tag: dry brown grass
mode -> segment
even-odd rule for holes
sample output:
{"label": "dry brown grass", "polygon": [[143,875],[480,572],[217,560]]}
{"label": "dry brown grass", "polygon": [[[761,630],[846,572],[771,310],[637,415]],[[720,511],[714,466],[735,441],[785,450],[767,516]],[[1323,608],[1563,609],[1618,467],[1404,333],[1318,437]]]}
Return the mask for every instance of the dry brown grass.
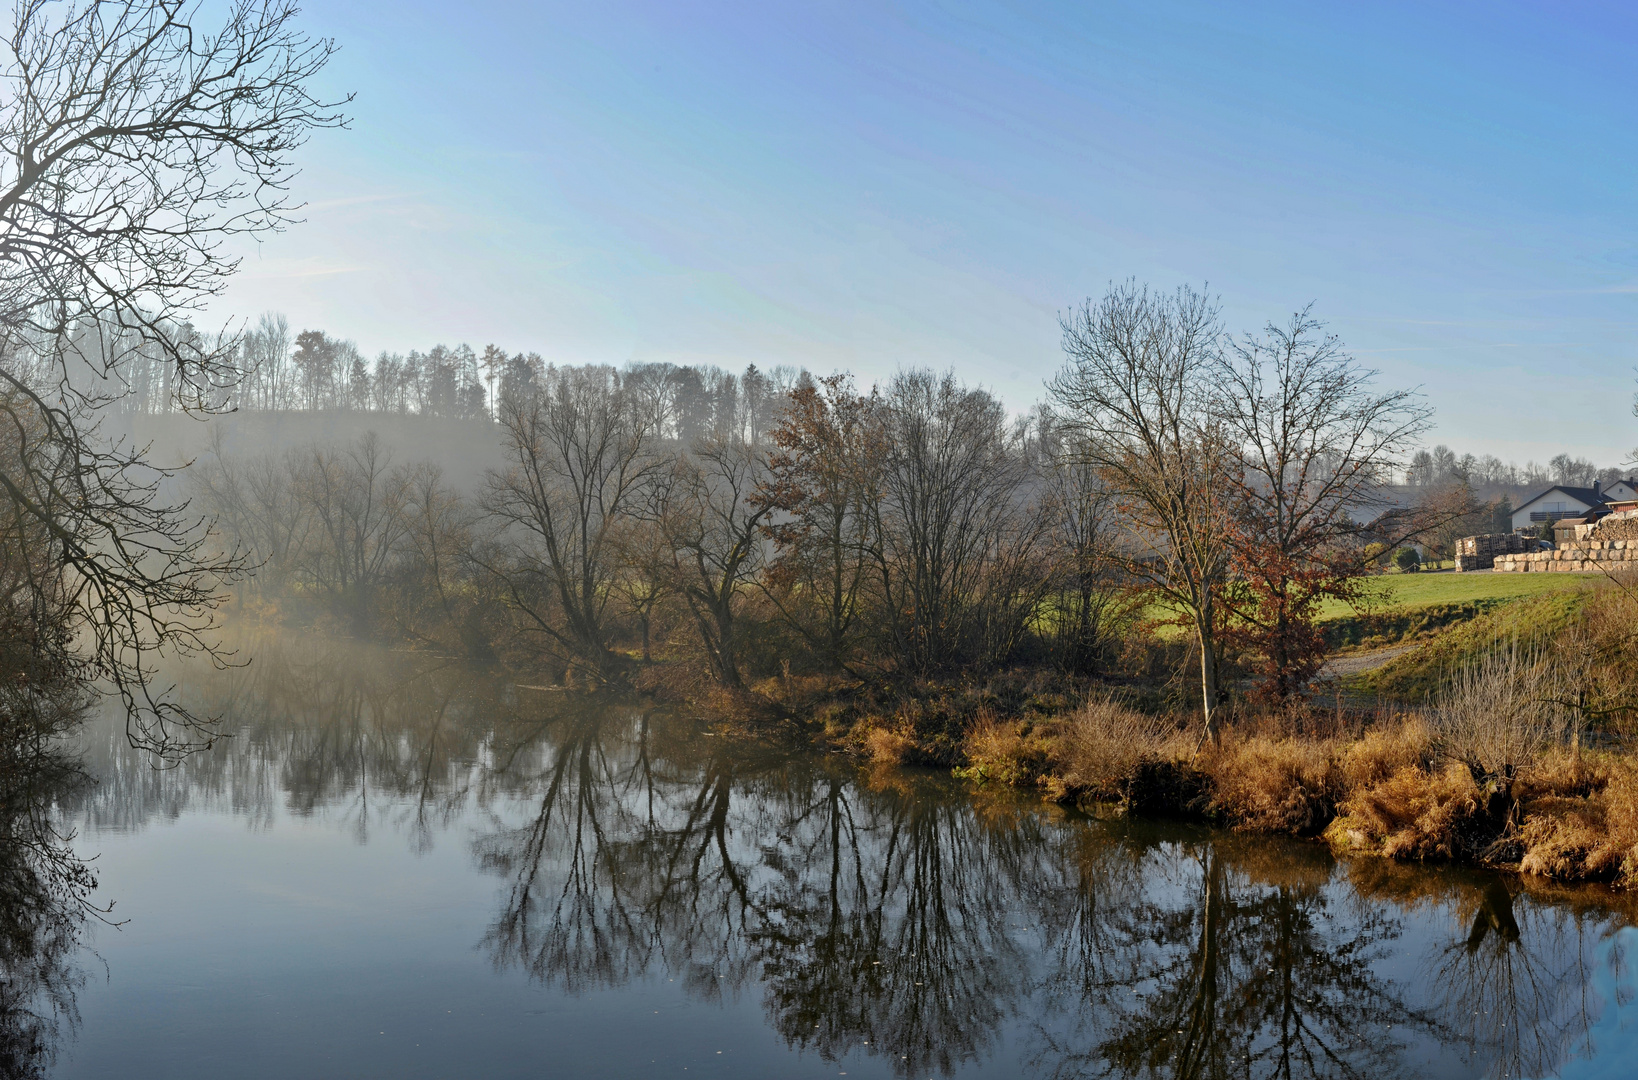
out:
{"label": "dry brown grass", "polygon": [[1434,734],[1429,724],[1419,715],[1414,714],[1371,726],[1345,749],[1340,762],[1343,784],[1350,791],[1381,783],[1402,770],[1429,767],[1434,759]]}
{"label": "dry brown grass", "polygon": [[[968,765],[959,773],[971,779],[996,782],[1018,787],[1044,786],[1062,773],[1058,755],[1062,725],[1056,723],[1038,724],[1029,720],[1002,722],[986,711],[976,721],[964,742]],[[1056,792],[1061,796],[1067,794],[1067,785],[1059,784]]]}
{"label": "dry brown grass", "polygon": [[918,763],[920,755],[917,742],[913,735],[902,730],[879,727],[866,728],[862,736],[865,751],[872,762],[879,764],[901,765]]}
{"label": "dry brown grass", "polygon": [[1519,870],[1561,881],[1614,881],[1630,885],[1638,882],[1638,765],[1628,759],[1604,755],[1584,757],[1560,754],[1521,785],[1520,797],[1523,822],[1518,834],[1523,851]]}
{"label": "dry brown grass", "polygon": [[[1246,831],[1311,837],[1322,832],[1334,850],[1381,855],[1396,861],[1478,861],[1505,864],[1559,882],[1599,881],[1638,885],[1638,760],[1611,754],[1580,754],[1539,742],[1519,742],[1516,730],[1468,728],[1469,736],[1495,735],[1488,746],[1476,736],[1454,753],[1448,735],[1419,715],[1395,716],[1351,737],[1268,716],[1227,729],[1220,744],[1191,761],[1193,741],[1175,718],[1145,714],[1108,701],[1098,701],[1051,721],[1008,721],[983,713],[965,739],[968,777],[1040,790],[1059,802],[1083,799],[1116,802],[1132,812],[1204,817]],[[871,735],[870,751],[878,760],[900,760],[914,743],[906,734],[881,729]],[[1490,766],[1522,761],[1511,784],[1470,767],[1481,759]]]}
{"label": "dry brown grass", "polygon": [[1415,766],[1402,767],[1383,780],[1355,788],[1340,802],[1338,816],[1325,831],[1334,848],[1378,853],[1393,859],[1456,859],[1476,854],[1475,843],[1484,834],[1485,808],[1482,794],[1466,765],[1451,763],[1442,770],[1431,771]]}
{"label": "dry brown grass", "polygon": [[1563,882],[1598,881],[1638,884],[1638,763],[1624,756],[1575,754],[1559,748],[1539,753],[1507,792],[1492,781],[1478,784],[1469,765],[1447,754],[1435,759],[1427,730],[1412,720],[1357,741],[1344,756],[1346,796],[1326,834],[1335,849],[1369,852],[1400,860],[1491,860],[1518,865],[1519,871]]}
{"label": "dry brown grass", "polygon": [[1273,738],[1261,735],[1238,739],[1232,732],[1217,749],[1204,756],[1201,768],[1211,780],[1213,814],[1242,829],[1310,836],[1319,833],[1331,820],[1343,791],[1338,745],[1334,740],[1293,737]]}
{"label": "dry brown grass", "polygon": [[1094,700],[1062,720],[1059,752],[1067,783],[1096,797],[1116,799],[1129,797],[1131,781],[1145,762],[1175,761],[1188,756],[1191,748],[1187,737],[1172,717],[1148,715],[1107,700]]}

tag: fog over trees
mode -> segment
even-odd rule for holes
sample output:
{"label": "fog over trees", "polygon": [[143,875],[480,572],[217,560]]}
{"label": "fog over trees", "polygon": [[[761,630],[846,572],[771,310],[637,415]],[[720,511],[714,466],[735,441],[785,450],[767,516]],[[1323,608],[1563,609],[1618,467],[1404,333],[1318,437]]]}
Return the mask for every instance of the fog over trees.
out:
{"label": "fog over trees", "polygon": [[[1456,530],[1489,531],[1499,506],[1478,500],[1469,476],[1436,470],[1407,486],[1431,412],[1412,391],[1383,388],[1307,310],[1257,336],[1230,337],[1211,298],[1186,288],[1170,295],[1126,282],[1064,317],[1064,369],[1025,413],[945,371],[910,366],[870,387],[850,375],[664,364],[556,365],[535,354],[444,346],[366,361],[354,345],[266,314],[241,339],[246,374],[230,399],[242,412],[217,423],[246,430],[264,418],[327,416],[330,435],[277,448],[219,436],[192,467],[193,504],[213,520],[216,543],[258,568],[240,592],[248,601],[335,619],[351,631],[546,668],[547,677],[591,685],[630,680],[647,664],[667,660],[734,691],[757,679],[810,672],[936,680],[1025,665],[1095,676],[1157,623],[1185,624],[1206,712],[1227,700],[1225,669],[1257,675],[1259,692],[1279,701],[1304,690],[1325,651],[1313,623],[1326,598],[1349,599],[1394,546]],[[418,454],[415,424],[456,424],[492,453],[475,467]],[[400,432],[389,447],[375,428]]]}

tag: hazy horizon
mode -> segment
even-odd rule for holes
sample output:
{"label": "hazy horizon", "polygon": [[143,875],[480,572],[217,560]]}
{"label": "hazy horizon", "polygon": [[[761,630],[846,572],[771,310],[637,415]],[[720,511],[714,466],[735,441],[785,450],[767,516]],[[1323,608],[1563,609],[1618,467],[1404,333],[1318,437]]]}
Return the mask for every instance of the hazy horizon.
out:
{"label": "hazy horizon", "polygon": [[710,5],[615,5],[585,13],[558,6],[375,4],[346,0],[306,11],[308,26],[342,43],[326,86],[359,91],[351,133],[314,138],[298,185],[308,223],[254,249],[212,318],[284,310],[293,324],[355,340],[369,354],[466,341],[570,362],[787,363],[878,378],[901,365],[948,366],[1013,402],[1033,401],[1060,361],[1056,313],[1130,275],[1162,288],[1203,283],[1222,297],[1229,326],[1248,331],[1307,302],[1389,386],[1421,386],[1438,413],[1430,442],[1522,461],[1567,454],[1625,462],[1638,434],[1631,412],[1638,267],[1630,177],[1634,174],[1633,17],[1612,5],[1443,12],[1403,5],[1356,10],[1273,7],[1231,15],[1198,3],[1031,11],[856,7],[816,13]]}

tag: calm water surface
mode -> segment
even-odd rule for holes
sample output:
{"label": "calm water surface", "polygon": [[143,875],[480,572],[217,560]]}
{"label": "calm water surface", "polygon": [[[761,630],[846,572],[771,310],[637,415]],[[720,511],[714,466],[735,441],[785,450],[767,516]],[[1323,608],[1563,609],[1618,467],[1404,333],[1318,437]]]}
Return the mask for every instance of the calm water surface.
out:
{"label": "calm water surface", "polygon": [[88,732],[88,765],[100,784],[66,810],[122,926],[98,928],[78,959],[77,1022],[63,1025],[54,1075],[65,1077],[901,1077],[1626,1076],[1638,1072],[1638,1005],[1625,959],[1633,934],[1599,894],[1532,895],[1505,878],[1333,860],[1317,848],[1176,827],[1097,821],[982,792],[934,774],[863,771],[847,761],[712,738],[678,716],[522,688],[454,663],[308,640],[259,645],[252,668],[187,681],[183,690],[226,715],[235,737],[172,771],[154,771],[107,721]]}

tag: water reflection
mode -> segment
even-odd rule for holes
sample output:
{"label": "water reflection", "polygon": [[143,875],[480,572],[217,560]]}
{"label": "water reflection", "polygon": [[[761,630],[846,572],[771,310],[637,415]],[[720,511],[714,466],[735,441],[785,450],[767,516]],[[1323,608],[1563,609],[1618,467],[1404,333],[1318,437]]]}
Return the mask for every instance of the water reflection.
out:
{"label": "water reflection", "polygon": [[84,788],[85,779],[74,758],[50,747],[14,711],[0,710],[0,1077],[47,1076],[62,1041],[77,1025],[76,993],[86,978],[79,955],[82,928],[89,918],[108,915],[90,899],[97,883],[90,867],[73,853],[72,835],[55,824],[54,807]]}
{"label": "water reflection", "polygon": [[[1352,867],[1353,885],[1368,897],[1392,901],[1398,910],[1438,909],[1447,914],[1453,932],[1425,958],[1418,973],[1432,1004],[1455,1040],[1476,1049],[1494,1076],[1551,1076],[1571,1057],[1591,1055],[1590,1031],[1604,1006],[1624,1004],[1631,999],[1632,981],[1621,944],[1610,936],[1625,921],[1603,905],[1610,898],[1593,891],[1555,890],[1536,895],[1516,892],[1519,882],[1497,875],[1452,870],[1435,887],[1426,874],[1371,860]],[[1616,992],[1615,1002],[1602,1002],[1589,988],[1598,981],[1594,965],[1601,962]]]}
{"label": "water reflection", "polygon": [[1168,826],[1080,820],[1003,798],[975,796],[932,774],[864,773],[846,761],[718,737],[664,711],[518,687],[495,675],[427,657],[277,641],[256,647],[257,663],[187,688],[234,725],[235,738],[169,772],[150,770],[111,734],[88,747],[91,769],[105,780],[78,807],[88,824],[129,829],[205,802],[265,826],[279,808],[336,819],[361,840],[404,837],[418,851],[457,835],[499,885],[493,918],[479,944],[499,970],[520,970],[554,992],[579,995],[665,975],[702,1000],[750,997],[789,1048],[832,1061],[865,1049],[898,1076],[953,1075],[1010,1052],[1038,1077],[1380,1077],[1426,1075],[1431,1054],[1466,1062],[1474,1075],[1550,1075],[1572,1056],[1592,1053],[1589,1032],[1607,1002],[1592,991],[1596,964],[1629,985],[1612,933],[1626,922],[1602,894],[1516,895],[1501,878],[1361,862],[1339,867],[1319,848]]}

